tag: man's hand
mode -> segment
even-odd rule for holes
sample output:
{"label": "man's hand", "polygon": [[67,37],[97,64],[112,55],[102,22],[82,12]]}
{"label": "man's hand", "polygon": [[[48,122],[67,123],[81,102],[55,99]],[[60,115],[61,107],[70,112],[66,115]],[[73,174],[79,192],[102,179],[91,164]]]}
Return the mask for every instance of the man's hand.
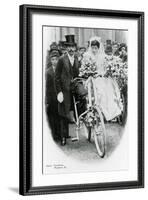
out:
{"label": "man's hand", "polygon": [[63,94],[61,91],[59,94],[58,92],[57,99],[59,103],[62,103],[64,99]]}

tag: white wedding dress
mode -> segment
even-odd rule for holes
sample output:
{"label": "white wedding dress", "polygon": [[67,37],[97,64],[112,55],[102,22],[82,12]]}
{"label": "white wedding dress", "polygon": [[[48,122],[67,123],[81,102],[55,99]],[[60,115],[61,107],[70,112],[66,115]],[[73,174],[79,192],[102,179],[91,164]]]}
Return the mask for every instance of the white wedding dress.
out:
{"label": "white wedding dress", "polygon": [[[111,120],[116,117],[120,115],[122,110],[122,105],[120,99],[120,91],[117,83],[116,80],[115,80],[111,78],[101,77],[97,77],[95,80],[96,87],[97,91],[98,98],[97,103],[101,109],[107,121]],[[100,37],[98,40],[98,37],[92,37],[90,41],[90,45],[92,40],[96,39],[101,43],[99,51],[97,55],[94,55],[91,50],[91,47],[89,47],[88,51],[85,53],[83,59],[88,59],[90,58],[96,63],[97,73],[103,76],[106,72],[105,65],[105,55],[102,44],[100,41]]]}

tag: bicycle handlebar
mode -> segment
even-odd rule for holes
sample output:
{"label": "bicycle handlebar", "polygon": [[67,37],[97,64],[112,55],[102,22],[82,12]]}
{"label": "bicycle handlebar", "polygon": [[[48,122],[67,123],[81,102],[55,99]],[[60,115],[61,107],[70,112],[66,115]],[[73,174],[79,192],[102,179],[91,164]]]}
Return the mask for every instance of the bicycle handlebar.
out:
{"label": "bicycle handlebar", "polygon": [[79,81],[86,80],[86,79],[81,77],[77,77],[72,80],[74,81],[78,80]]}
{"label": "bicycle handlebar", "polygon": [[[100,77],[106,77],[103,75],[101,75],[97,73],[99,72],[95,71],[93,72],[88,73],[88,76],[94,76],[95,78]],[[79,81],[86,80],[88,78],[79,77],[77,77],[72,80],[74,81],[78,80]]]}

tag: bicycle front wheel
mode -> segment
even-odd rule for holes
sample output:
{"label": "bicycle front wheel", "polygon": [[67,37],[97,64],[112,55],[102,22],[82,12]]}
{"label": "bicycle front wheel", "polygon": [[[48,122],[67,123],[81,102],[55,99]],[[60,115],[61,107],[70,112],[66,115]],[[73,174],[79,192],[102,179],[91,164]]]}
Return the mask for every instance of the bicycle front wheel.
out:
{"label": "bicycle front wheel", "polygon": [[101,112],[99,112],[101,111],[97,112],[97,120],[95,125],[94,126],[92,130],[93,132],[95,144],[97,151],[98,155],[102,158],[105,156],[106,150],[106,129],[104,123],[103,117]]}

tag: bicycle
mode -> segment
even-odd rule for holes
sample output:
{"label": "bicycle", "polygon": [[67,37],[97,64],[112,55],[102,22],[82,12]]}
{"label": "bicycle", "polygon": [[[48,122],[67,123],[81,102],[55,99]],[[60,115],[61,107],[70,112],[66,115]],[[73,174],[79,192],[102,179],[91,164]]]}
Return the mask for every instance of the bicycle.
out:
{"label": "bicycle", "polygon": [[97,106],[98,99],[95,82],[95,78],[99,76],[97,73],[98,72],[91,72],[88,74],[88,78],[87,80],[83,78],[75,78],[74,81],[80,82],[84,82],[85,80],[85,86],[87,89],[87,109],[82,114],[78,115],[78,111],[77,106],[78,102],[76,100],[74,96],[73,95],[74,106],[76,121],[76,137],[71,139],[73,140],[71,141],[78,141],[79,139],[79,131],[82,126],[82,124],[84,124],[87,130],[88,137],[88,141],[91,142],[91,137],[93,136],[98,155],[102,158],[105,156],[106,150],[106,130],[104,122],[104,119],[100,108],[98,104]]}

